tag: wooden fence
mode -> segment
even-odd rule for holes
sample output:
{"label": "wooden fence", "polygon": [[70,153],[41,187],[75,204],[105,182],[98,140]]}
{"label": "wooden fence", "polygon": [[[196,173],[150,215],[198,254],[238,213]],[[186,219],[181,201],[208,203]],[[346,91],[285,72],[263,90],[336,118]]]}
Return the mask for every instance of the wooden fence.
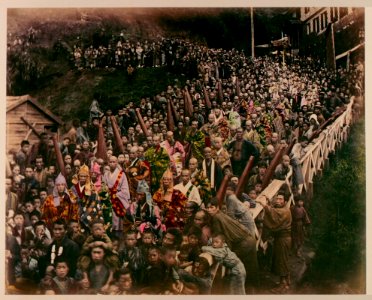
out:
{"label": "wooden fence", "polygon": [[[354,95],[350,100],[345,111],[331,124],[324,129],[317,138],[312,141],[305,149],[307,150],[306,154],[301,158],[300,162],[304,181],[302,193],[304,193],[311,197],[313,190],[313,180],[315,175],[321,175],[322,170],[327,166],[329,154],[334,153],[348,138],[349,130],[353,120],[353,106],[355,99]],[[294,201],[290,183],[292,179],[293,173],[292,168],[287,175],[285,180],[279,180],[275,179],[262,191],[258,197],[267,197],[271,201],[283,185],[287,184],[290,189],[290,198],[286,205],[290,206]],[[263,209],[260,203],[257,203],[256,207],[250,211],[255,219]],[[262,242],[260,235],[256,228],[257,242],[257,248],[260,246],[266,249],[267,244]]]}

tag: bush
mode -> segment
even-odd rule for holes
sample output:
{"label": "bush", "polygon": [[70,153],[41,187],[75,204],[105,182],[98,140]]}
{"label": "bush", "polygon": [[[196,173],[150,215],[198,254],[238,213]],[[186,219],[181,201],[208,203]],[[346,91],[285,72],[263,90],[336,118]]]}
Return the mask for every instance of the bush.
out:
{"label": "bush", "polygon": [[[332,278],[338,280],[347,280],[353,276],[360,276],[365,278],[365,253],[366,241],[365,237],[366,231],[366,198],[364,120],[360,120],[352,127],[349,141],[330,158],[330,165],[321,178],[317,178],[314,183],[314,195],[310,209],[313,223],[311,241],[315,249],[316,255],[312,267],[312,277],[319,280]],[[356,274],[354,270],[359,270],[360,274]]]}

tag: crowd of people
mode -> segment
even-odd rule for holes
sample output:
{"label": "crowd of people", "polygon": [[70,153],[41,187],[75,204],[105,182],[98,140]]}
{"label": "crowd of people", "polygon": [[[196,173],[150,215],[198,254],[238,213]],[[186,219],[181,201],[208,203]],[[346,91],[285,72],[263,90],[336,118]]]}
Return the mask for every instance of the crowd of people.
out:
{"label": "crowd of people", "polygon": [[[71,128],[56,145],[48,133],[41,133],[40,142],[33,144],[26,140],[20,141],[20,150],[9,150],[6,184],[6,277],[8,290],[16,289],[22,293],[55,294],[252,294],[260,291],[260,269],[271,269],[281,280],[272,292],[287,293],[291,286],[288,255],[302,256],[301,249],[304,242],[304,227],[310,223],[301,194],[303,181],[300,162],[311,142],[327,120],[341,112],[353,95],[362,95],[363,73],[357,64],[347,69],[328,70],[311,59],[299,58],[286,66],[268,57],[249,58],[237,50],[212,49],[189,43],[164,39],[164,53],[149,58],[146,53],[153,46],[139,43],[136,49],[129,42],[121,43],[121,49],[130,49],[136,64],[151,67],[168,63],[167,52],[172,51],[170,63],[174,65],[188,58],[196,61],[190,73],[175,68],[175,72],[183,72],[189,76],[185,86],[168,86],[166,90],[153,97],[144,97],[136,104],[130,102],[117,111],[101,111],[97,99],[91,104],[89,120],[73,120]],[[294,175],[290,186],[284,185],[272,200],[259,197],[269,167],[277,152],[290,146],[292,150],[283,156],[271,179],[284,180],[292,169]],[[257,237],[268,242],[270,249],[262,260],[256,253]],[[242,177],[249,158],[253,156],[253,167],[247,179]],[[218,195],[224,176],[228,180],[225,195]],[[251,213],[258,203],[264,210],[254,219]],[[295,195],[296,204],[288,207],[290,188]],[[247,182],[239,193],[237,188],[242,179]],[[126,64],[133,59],[123,55]],[[64,159],[60,163],[59,152]]]}
{"label": "crowd of people", "polygon": [[199,45],[177,38],[167,38],[161,37],[157,40],[151,41],[148,40],[135,42],[125,38],[123,34],[117,36],[113,34],[111,38],[100,39],[98,43],[86,45],[78,38],[73,48],[72,58],[74,62],[74,66],[79,69],[108,68],[126,69],[130,66],[134,68],[151,67],[159,67],[166,66],[170,69],[179,72],[183,71],[191,75],[197,75],[196,71],[197,61],[200,55],[195,55],[198,51],[203,49],[203,45]]}

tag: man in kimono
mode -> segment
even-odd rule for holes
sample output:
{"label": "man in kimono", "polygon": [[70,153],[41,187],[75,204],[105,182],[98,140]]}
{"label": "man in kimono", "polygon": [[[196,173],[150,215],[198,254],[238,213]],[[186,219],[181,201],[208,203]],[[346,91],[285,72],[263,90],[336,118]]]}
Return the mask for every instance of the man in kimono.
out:
{"label": "man in kimono", "polygon": [[124,171],[118,168],[118,161],[116,156],[111,156],[109,159],[109,166],[110,170],[105,173],[102,179],[104,183],[108,186],[113,211],[112,218],[112,231],[118,233],[116,234],[121,234],[125,227],[129,222],[126,217],[127,210],[130,204],[129,201],[130,197],[128,181]]}
{"label": "man in kimono", "polygon": [[166,140],[161,143],[160,146],[165,148],[169,156],[173,173],[178,175],[179,176],[181,171],[183,167],[184,162],[186,153],[185,154],[184,146],[179,142],[174,140],[173,132],[169,130],[166,134]]}
{"label": "man in kimono", "polygon": [[292,220],[291,211],[287,204],[288,195],[285,190],[279,190],[275,199],[271,205],[268,204],[267,199],[256,199],[264,208],[264,213],[265,211],[263,222],[265,227],[270,230],[274,238],[272,268],[273,272],[280,276],[280,286],[274,291],[277,292],[284,293],[289,290],[290,284],[289,255],[291,250],[291,226]]}
{"label": "man in kimono", "polygon": [[138,153],[139,147],[135,146],[133,146],[130,150],[129,156],[130,158],[130,165],[127,167],[126,172],[127,176],[128,174],[128,179],[130,191],[131,199],[135,199],[137,194],[137,189],[138,185],[141,180],[145,180],[149,185],[150,177],[150,169],[148,165],[138,157]]}
{"label": "man in kimono", "polygon": [[79,208],[79,214],[80,220],[85,229],[89,230],[90,225],[90,221],[98,217],[100,209],[98,194],[95,190],[91,181],[89,168],[84,164],[80,169],[77,175],[74,175],[72,181],[73,185],[71,188],[71,190],[74,194],[78,200]]}
{"label": "man in kimono", "polygon": [[221,168],[217,162],[212,158],[212,150],[209,146],[204,149],[204,156],[205,158],[202,163],[202,168],[203,176],[209,179],[211,190],[214,196],[217,192],[218,188],[221,184],[223,177],[222,169]]}
{"label": "man in kimono", "polygon": [[65,177],[60,173],[57,177],[55,181],[55,186],[51,195],[47,196],[41,210],[42,214],[42,219],[47,225],[49,230],[52,230],[53,223],[58,219],[64,219],[67,223],[71,220],[78,220],[79,216],[78,211],[78,205],[76,196],[69,190],[67,190]]}
{"label": "man in kimono", "polygon": [[145,160],[149,162],[150,166],[150,179],[151,183],[150,187],[152,192],[156,191],[160,186],[161,182],[161,178],[164,173],[169,166],[170,160],[166,149],[160,146],[160,136],[153,136],[153,146],[148,149],[145,153]]}

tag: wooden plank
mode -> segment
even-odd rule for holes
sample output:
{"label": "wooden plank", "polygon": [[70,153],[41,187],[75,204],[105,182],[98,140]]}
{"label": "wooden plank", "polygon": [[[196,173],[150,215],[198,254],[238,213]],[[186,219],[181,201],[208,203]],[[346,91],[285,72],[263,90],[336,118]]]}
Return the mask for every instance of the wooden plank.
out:
{"label": "wooden plank", "polygon": [[[24,139],[27,140],[32,132],[32,128],[31,130],[30,128],[26,135]],[[32,126],[35,127],[37,123],[33,123]]]}
{"label": "wooden plank", "polygon": [[[270,201],[272,199],[286,181],[282,180],[274,179],[267,187],[263,192],[262,190],[261,194],[256,198],[259,199],[265,199],[266,196]],[[253,218],[256,218],[263,208],[262,207],[259,203],[257,203],[255,208],[250,208],[249,210],[252,214]]]}
{"label": "wooden plank", "polygon": [[26,124],[33,130],[36,135],[40,138],[40,135],[34,127],[23,117],[21,117],[21,120],[25,122],[25,124]]}
{"label": "wooden plank", "polygon": [[19,126],[15,127],[17,126],[7,126],[7,133],[8,135],[12,135],[22,133],[27,132],[28,128],[23,128]]}
{"label": "wooden plank", "polygon": [[[37,126],[42,126],[44,129],[44,126],[55,126],[55,124],[42,122],[38,122],[33,120],[31,120],[26,117],[29,122],[32,123],[36,123],[39,125]],[[6,125],[9,126],[14,127],[18,126],[18,127],[22,126],[26,126],[24,122],[6,122]]]}

